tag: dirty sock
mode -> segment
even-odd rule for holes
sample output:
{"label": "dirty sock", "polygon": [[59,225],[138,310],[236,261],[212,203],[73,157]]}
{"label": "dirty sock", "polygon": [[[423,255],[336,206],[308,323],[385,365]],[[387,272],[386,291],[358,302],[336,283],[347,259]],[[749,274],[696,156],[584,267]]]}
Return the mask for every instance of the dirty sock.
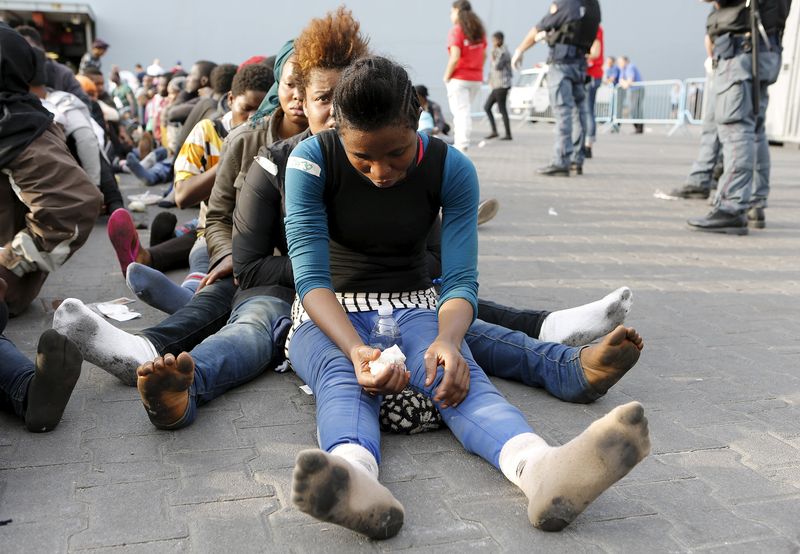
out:
{"label": "dirty sock", "polygon": [[178,422],[186,412],[189,402],[189,390],[194,378],[194,363],[189,353],[183,352],[177,358],[170,354],[142,364],[137,370],[137,386],[144,406],[152,423],[156,426],[161,428],[168,427]]}
{"label": "dirty sock", "polygon": [[347,456],[334,455],[315,449],[301,451],[296,458],[292,486],[292,500],[300,510],[320,520],[336,524],[363,534],[373,539],[389,539],[398,533],[404,522],[404,509],[388,489],[379,483],[371,468],[372,464],[377,472],[377,465],[373,456],[360,446],[367,456],[352,449],[348,451],[338,450]]}
{"label": "dirty sock", "polygon": [[[519,485],[528,498],[528,518],[534,526],[545,531],[560,531],[570,523],[594,500],[647,456],[650,450],[648,426],[642,406],[636,401],[616,408],[605,416],[591,424],[583,433],[563,446],[555,447],[544,446],[529,438],[528,445],[530,458],[514,463],[514,455],[507,452],[504,473],[511,471],[515,478],[508,477]],[[524,450],[526,440],[515,437],[506,443],[511,449],[520,448]],[[500,455],[503,461],[506,445]]]}
{"label": "dirty sock", "polygon": [[619,325],[598,344],[583,348],[580,353],[580,361],[587,381],[599,394],[604,394],[626,374],[636,363],[644,346],[644,341],[635,329]]}
{"label": "dirty sock", "polygon": [[632,291],[627,287],[621,287],[599,300],[594,302],[573,308],[550,313],[542,323],[541,330],[538,338],[543,341],[560,343],[572,346],[579,346],[587,344],[608,333],[624,321],[632,305]]}
{"label": "dirty sock", "polygon": [[35,363],[35,372],[28,387],[26,403],[25,424],[30,432],[45,432],[54,429],[60,421],[70,397],[80,375],[83,358],[77,348],[70,340],[53,329],[48,329],[40,336]]}
{"label": "dirty sock", "polygon": [[175,236],[175,229],[177,222],[177,218],[172,212],[162,211],[155,216],[150,227],[150,248],[156,246]]}
{"label": "dirty sock", "polygon": [[101,316],[93,311],[77,299],[69,298],[64,301],[54,313],[53,328],[64,335],[72,341],[86,360],[115,376],[128,386],[136,386],[136,370],[140,365],[157,357],[159,353],[150,341],[143,337],[129,333],[115,327]]}
{"label": "dirty sock", "polygon": [[122,272],[123,276],[125,276],[129,264],[135,262],[139,253],[141,246],[134,222],[129,212],[124,209],[118,209],[110,215],[107,225],[107,230],[109,238],[116,253]]}
{"label": "dirty sock", "polygon": [[127,267],[126,282],[131,291],[140,299],[149,305],[168,314],[172,314],[189,302],[193,295],[193,291],[189,289],[176,284],[160,271],[138,263],[133,262]]}

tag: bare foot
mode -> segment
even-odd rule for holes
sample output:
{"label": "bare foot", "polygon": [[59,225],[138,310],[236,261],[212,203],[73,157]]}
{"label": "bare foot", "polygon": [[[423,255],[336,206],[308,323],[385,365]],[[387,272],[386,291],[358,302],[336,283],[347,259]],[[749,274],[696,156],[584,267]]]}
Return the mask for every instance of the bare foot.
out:
{"label": "bare foot", "polygon": [[520,473],[521,487],[529,499],[528,513],[529,519],[534,526],[545,531],[560,531],[575,519],[588,505],[613,484],[624,476],[650,453],[648,425],[642,406],[637,402],[632,402],[616,408],[602,418],[591,424],[583,433],[563,446],[548,449],[536,458],[526,462]]}
{"label": "bare foot", "polygon": [[355,467],[344,458],[332,455],[317,449],[303,450],[297,456],[293,475],[292,500],[300,510],[320,520],[333,523],[363,534],[373,539],[387,539],[397,535],[405,520],[403,507],[384,486],[364,470]]}
{"label": "bare foot", "polygon": [[152,362],[148,362],[140,366],[137,370],[137,387],[151,422],[157,427],[168,427],[179,421],[187,411],[189,400],[189,389],[194,379],[194,363],[189,353],[183,352],[176,358],[171,354],[157,358]]}
{"label": "bare foot", "polygon": [[642,337],[632,328],[627,328],[620,325],[602,339],[601,343],[582,349],[580,355],[580,360],[587,380],[594,389],[601,394],[605,394],[611,387],[619,381],[624,374],[634,366],[639,357],[644,345]]}

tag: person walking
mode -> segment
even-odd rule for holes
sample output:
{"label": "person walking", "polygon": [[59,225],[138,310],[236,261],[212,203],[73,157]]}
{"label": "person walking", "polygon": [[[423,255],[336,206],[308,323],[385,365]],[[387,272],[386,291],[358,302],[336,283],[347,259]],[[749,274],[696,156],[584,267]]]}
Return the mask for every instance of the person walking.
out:
{"label": "person walking", "polygon": [[471,106],[480,90],[483,78],[483,66],[486,55],[486,41],[484,27],[479,17],[472,10],[471,4],[466,0],[457,0],[452,5],[450,18],[453,25],[448,37],[448,48],[449,58],[444,75],[450,109],[453,115],[454,137],[454,145],[460,152],[466,152],[469,147],[472,125]]}
{"label": "person walking", "polygon": [[513,74],[511,64],[511,58],[507,48],[504,43],[504,34],[500,31],[493,33],[493,48],[491,54],[491,62],[488,81],[491,92],[484,106],[492,132],[484,138],[491,139],[498,137],[496,125],[492,112],[492,108],[496,103],[502,117],[505,130],[505,134],[500,140],[512,140],[507,106],[507,96],[512,83]]}
{"label": "person walking", "polygon": [[548,59],[549,68],[547,77],[550,100],[557,122],[556,129],[557,137],[553,159],[549,165],[540,169],[539,174],[551,176],[569,176],[570,161],[582,167],[583,157],[582,149],[573,157],[572,119],[574,110],[583,103],[585,95],[584,82],[587,65],[586,57],[595,39],[601,18],[600,7],[597,0],[555,0],[551,5],[548,13],[531,29],[515,51],[511,66],[520,67],[524,53],[538,41],[546,40],[550,47]]}

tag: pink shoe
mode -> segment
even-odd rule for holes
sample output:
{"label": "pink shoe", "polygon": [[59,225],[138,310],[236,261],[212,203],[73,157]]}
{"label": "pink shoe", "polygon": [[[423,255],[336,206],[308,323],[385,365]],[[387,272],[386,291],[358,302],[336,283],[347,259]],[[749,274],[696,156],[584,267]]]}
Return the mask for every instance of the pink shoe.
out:
{"label": "pink shoe", "polygon": [[124,278],[126,275],[128,265],[136,261],[136,258],[141,248],[138,235],[132,218],[129,212],[123,208],[119,208],[113,212],[109,218],[107,226],[108,235],[116,253]]}

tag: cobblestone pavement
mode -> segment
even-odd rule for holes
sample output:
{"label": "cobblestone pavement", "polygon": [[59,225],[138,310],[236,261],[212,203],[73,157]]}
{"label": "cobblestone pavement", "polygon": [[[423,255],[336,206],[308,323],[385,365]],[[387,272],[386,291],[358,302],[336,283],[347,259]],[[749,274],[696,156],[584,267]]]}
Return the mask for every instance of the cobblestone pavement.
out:
{"label": "cobblestone pavement", "polygon": [[[583,177],[537,179],[533,170],[546,162],[551,150],[552,127],[540,124],[517,127],[513,143],[492,142],[472,152],[481,176],[483,197],[497,197],[502,206],[498,217],[480,229],[481,296],[514,305],[554,309],[591,301],[624,284],[636,295],[628,321],[644,335],[647,345],[638,366],[603,398],[591,406],[563,404],[540,390],[498,380],[498,387],[523,411],[540,434],[553,443],[564,443],[613,407],[634,399],[644,403],[650,423],[653,452],[638,468],[602,496],[562,534],[545,534],[528,525],[523,495],[486,463],[466,453],[447,431],[412,437],[385,437],[382,480],[406,507],[406,525],[396,539],[374,543],[331,525],[316,522],[293,508],[288,494],[294,454],[315,444],[314,400],[299,390],[295,375],[267,374],[203,407],[194,426],[177,432],[158,431],[150,425],[135,392],[87,362],[61,425],[49,434],[28,434],[17,419],[0,414],[0,520],[14,520],[0,528],[0,552],[193,552],[423,551],[672,552],[676,551],[797,552],[800,547],[800,254],[800,153],[789,148],[773,148],[773,192],[766,230],[739,237],[698,234],[686,229],[685,218],[707,211],[702,201],[660,201],[652,193],[681,184],[695,152],[697,135],[665,136],[662,128],[644,135],[602,134]],[[8,335],[30,354],[40,332],[50,326],[53,302],[73,295],[89,303],[129,295],[101,222],[84,248],[46,284],[42,301],[10,325]],[[119,326],[132,331],[159,321],[160,313],[136,302],[144,317]],[[141,190],[128,176],[122,180],[126,194]]]}

